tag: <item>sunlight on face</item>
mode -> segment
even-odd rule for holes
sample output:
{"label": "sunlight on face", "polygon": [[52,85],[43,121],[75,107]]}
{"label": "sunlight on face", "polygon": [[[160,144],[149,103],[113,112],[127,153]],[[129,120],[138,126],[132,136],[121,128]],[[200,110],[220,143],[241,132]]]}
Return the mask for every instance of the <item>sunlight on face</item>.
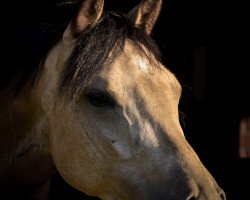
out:
{"label": "sunlight on face", "polygon": [[147,73],[149,68],[149,62],[148,64],[147,60],[144,59],[144,60],[141,58],[137,58],[139,59],[135,61],[138,63],[136,63],[139,67],[139,68],[142,72]]}

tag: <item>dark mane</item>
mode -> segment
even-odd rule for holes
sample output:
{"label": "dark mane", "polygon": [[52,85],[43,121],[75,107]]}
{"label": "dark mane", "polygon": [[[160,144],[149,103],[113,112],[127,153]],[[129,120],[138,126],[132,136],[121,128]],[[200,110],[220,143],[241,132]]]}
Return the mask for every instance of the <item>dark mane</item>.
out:
{"label": "dark mane", "polygon": [[105,65],[112,63],[116,56],[120,54],[124,47],[125,40],[127,40],[141,52],[146,55],[145,48],[152,53],[160,61],[160,55],[157,46],[153,40],[141,30],[135,27],[123,14],[110,12],[105,14],[101,20],[101,21],[94,25],[87,28],[79,38],[73,51],[67,63],[61,76],[58,90],[60,95],[65,95],[71,100],[79,97],[79,96],[94,76],[101,72]]}
{"label": "dark mane", "polygon": [[[93,26],[88,27],[77,40],[76,45],[60,77],[60,80],[58,88],[58,96],[65,96],[71,100],[78,97],[95,75],[99,74],[105,66],[113,62],[113,61],[122,51],[126,40],[130,42],[133,46],[146,55],[145,49],[149,50],[159,61],[161,56],[156,44],[151,37],[145,34],[143,30],[136,28],[130,20],[120,13],[107,12],[98,23]],[[60,39],[69,20],[58,25],[52,24],[37,24],[36,30],[32,32],[28,37],[33,37],[31,47],[22,52],[18,67],[11,68],[7,71],[1,74],[0,90],[6,88],[15,96],[18,96],[20,92],[28,81],[35,83],[42,71],[43,63],[47,53]],[[33,32],[36,35],[31,35]],[[22,34],[27,34],[26,32]]]}

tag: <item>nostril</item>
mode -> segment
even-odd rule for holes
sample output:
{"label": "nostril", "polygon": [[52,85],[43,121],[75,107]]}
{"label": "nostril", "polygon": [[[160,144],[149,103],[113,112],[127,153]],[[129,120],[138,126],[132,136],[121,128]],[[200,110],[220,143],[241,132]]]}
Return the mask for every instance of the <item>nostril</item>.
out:
{"label": "nostril", "polygon": [[198,198],[194,195],[194,194],[190,194],[186,199],[187,200],[194,200]]}
{"label": "nostril", "polygon": [[226,200],[226,196],[224,191],[222,190],[220,190],[220,194],[221,200]]}

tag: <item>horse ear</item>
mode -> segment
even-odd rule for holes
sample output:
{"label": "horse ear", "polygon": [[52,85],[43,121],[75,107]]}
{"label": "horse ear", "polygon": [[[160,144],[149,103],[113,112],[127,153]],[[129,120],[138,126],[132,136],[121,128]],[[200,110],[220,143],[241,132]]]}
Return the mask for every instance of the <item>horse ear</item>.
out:
{"label": "horse ear", "polygon": [[77,15],[75,19],[75,33],[81,33],[87,26],[92,24],[98,21],[102,14],[104,5],[104,0],[84,0]]}
{"label": "horse ear", "polygon": [[85,28],[92,24],[93,24],[99,20],[103,12],[104,2],[104,0],[84,0],[79,9],[77,14],[70,25],[66,29],[64,36],[67,37],[70,35],[72,38],[72,36],[76,36],[83,32]]}
{"label": "horse ear", "polygon": [[142,0],[140,4],[130,11],[127,15],[134,23],[135,25],[136,26],[142,29],[148,34],[150,34],[153,28],[160,13],[160,12],[162,5],[162,0]]}

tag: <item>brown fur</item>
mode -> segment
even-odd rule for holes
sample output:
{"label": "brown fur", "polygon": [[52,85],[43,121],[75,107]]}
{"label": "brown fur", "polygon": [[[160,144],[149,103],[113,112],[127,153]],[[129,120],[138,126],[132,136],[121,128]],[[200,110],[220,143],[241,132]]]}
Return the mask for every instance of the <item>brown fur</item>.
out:
{"label": "brown fur", "polygon": [[[33,199],[45,199],[48,193],[46,191],[49,187],[49,179],[55,170],[54,165],[65,180],[75,188],[90,195],[97,196],[105,200],[114,200],[141,199],[145,200],[160,199],[172,199],[181,200],[185,199],[218,200],[225,199],[225,195],[211,175],[205,168],[192,148],[186,140],[179,123],[178,110],[178,105],[181,92],[181,87],[174,75],[159,62],[150,51],[146,49],[147,54],[142,54],[131,42],[125,41],[123,52],[108,66],[92,79],[87,88],[81,93],[80,98],[73,102],[63,97],[58,100],[57,92],[59,79],[67,60],[71,54],[76,41],[73,35],[72,28],[73,24],[69,24],[61,41],[49,52],[44,64],[42,73],[33,89],[28,83],[17,98],[12,98],[3,90],[0,95],[1,104],[0,111],[0,145],[0,158],[2,162],[0,169],[0,186],[3,191],[25,191],[25,197]],[[92,104],[88,98],[88,92],[93,89],[109,95],[115,101],[115,106],[104,106],[98,107]],[[100,15],[92,10],[89,14],[96,19],[91,21],[94,23]],[[90,5],[84,4],[83,10],[93,6],[94,1],[87,1]],[[85,27],[86,20],[80,20],[76,23],[84,23],[79,27]],[[145,23],[152,20],[142,18]],[[157,16],[153,14],[153,23]]]}

